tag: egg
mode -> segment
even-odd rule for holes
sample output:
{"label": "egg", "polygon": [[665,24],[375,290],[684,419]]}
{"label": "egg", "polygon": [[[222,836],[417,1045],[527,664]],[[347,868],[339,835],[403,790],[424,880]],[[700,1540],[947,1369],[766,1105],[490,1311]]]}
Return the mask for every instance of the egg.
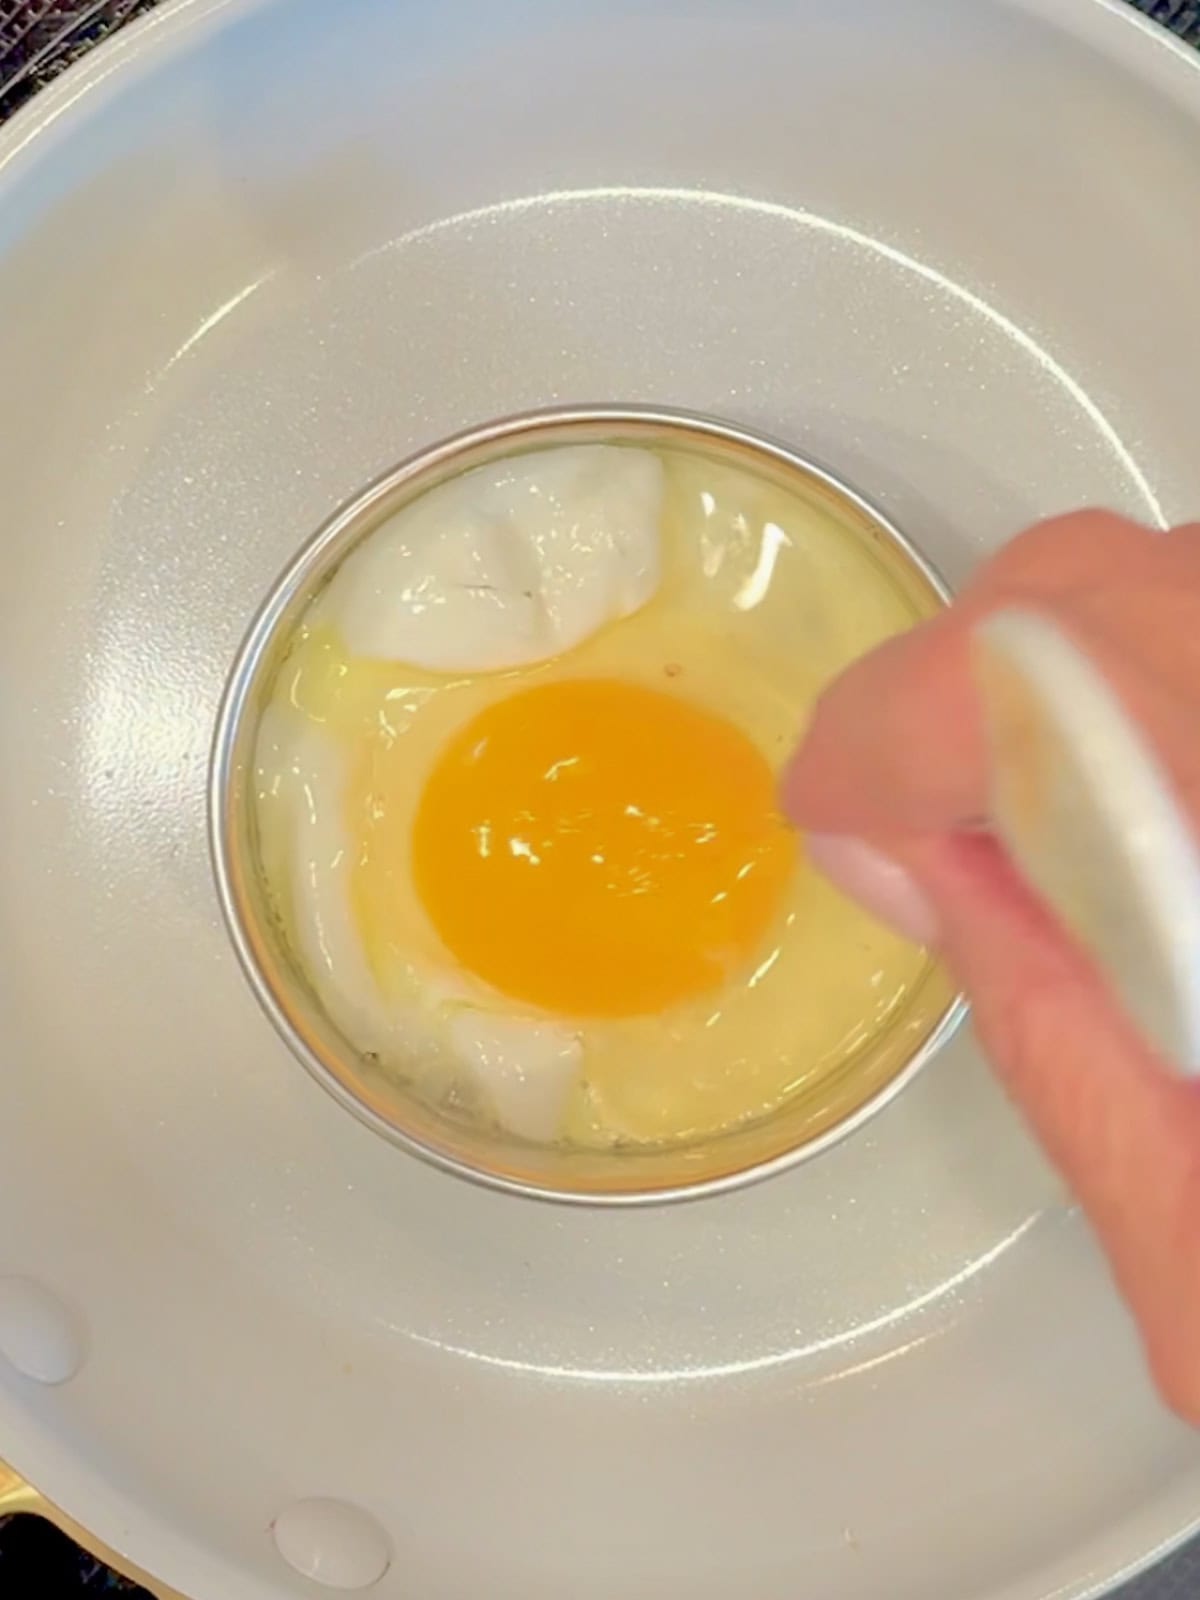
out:
{"label": "egg", "polygon": [[257,808],[263,873],[289,941],[331,1018],[353,1047],[434,1103],[464,1104],[521,1139],[597,1147],[696,1139],[768,1114],[823,1075],[841,1071],[903,1005],[929,959],[840,896],[805,861],[802,843],[776,811],[776,773],[825,682],[858,655],[916,619],[913,599],[832,512],[764,477],[691,451],[580,445],[542,450],[463,474],[425,495],[354,549],[302,621],[277,676],[256,744]]}

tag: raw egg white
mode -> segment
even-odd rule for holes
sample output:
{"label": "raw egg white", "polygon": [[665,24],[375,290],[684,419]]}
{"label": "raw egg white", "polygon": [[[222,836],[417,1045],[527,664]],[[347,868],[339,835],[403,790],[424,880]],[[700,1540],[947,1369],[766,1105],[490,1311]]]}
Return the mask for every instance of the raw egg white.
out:
{"label": "raw egg white", "polygon": [[464,475],[438,488],[363,540],[311,608],[282,666],[257,739],[258,819],[264,874],[289,937],[330,1016],[353,1046],[432,1099],[464,1104],[525,1139],[604,1145],[698,1137],[765,1114],[846,1062],[884,1026],[926,970],[927,958],[850,905],[804,863],[802,845],[775,812],[775,774],[824,683],[857,655],[916,620],[915,603],[834,515],[755,475],[689,452],[589,446],[542,450]]}

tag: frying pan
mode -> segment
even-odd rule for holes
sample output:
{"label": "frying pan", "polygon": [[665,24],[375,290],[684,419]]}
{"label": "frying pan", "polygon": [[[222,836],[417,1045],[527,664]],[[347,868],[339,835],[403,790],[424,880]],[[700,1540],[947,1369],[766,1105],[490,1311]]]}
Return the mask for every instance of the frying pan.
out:
{"label": "frying pan", "polygon": [[954,582],[1023,522],[1092,501],[1162,524],[1196,514],[1200,71],[1188,53],[1106,0],[342,0],[174,0],[88,57],[0,132],[0,463],[7,561],[0,601],[2,920],[0,1127],[0,1506],[51,1503],[115,1557],[192,1600],[275,1600],[358,1586],[382,1597],[753,1600],[1083,1600],[1188,1533],[1200,1507],[1200,1446],[1154,1400],[1131,1329],[1087,1233],[962,1033],[871,1125],[813,1163],[754,1189],[668,1210],[572,1213],[467,1186],[406,1158],[320,1092],[260,1016],[223,932],[205,848],[205,778],[214,714],[239,638],[272,577],[331,509],[401,458],[454,430],[521,409],[615,399],[711,412],[788,441],[866,492]]}

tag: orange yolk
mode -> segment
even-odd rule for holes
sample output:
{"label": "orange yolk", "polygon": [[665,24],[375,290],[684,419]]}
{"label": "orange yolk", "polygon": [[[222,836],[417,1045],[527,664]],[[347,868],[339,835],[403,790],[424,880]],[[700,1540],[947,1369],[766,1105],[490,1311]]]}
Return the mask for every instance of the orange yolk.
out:
{"label": "orange yolk", "polygon": [[417,892],[440,937],[463,966],[506,995],[558,1014],[623,1016],[652,1012],[719,985],[754,954],[768,931],[794,863],[795,839],[776,810],[774,778],[762,754],[731,724],[689,702],[651,689],[615,680],[573,680],[532,687],[486,708],[450,740],[429,775],[412,827],[412,865]]}

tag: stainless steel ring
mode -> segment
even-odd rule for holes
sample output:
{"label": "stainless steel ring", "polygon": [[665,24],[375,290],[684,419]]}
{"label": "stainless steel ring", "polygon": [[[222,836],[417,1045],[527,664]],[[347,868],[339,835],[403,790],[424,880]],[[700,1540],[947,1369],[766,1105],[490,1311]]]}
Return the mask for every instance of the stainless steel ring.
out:
{"label": "stainless steel ring", "polygon": [[953,1033],[966,1013],[962,998],[948,994],[909,1055],[849,1112],[810,1133],[765,1140],[762,1127],[784,1123],[786,1110],[771,1116],[752,1138],[750,1128],[713,1140],[700,1152],[621,1153],[619,1178],[584,1158],[558,1153],[557,1167],[530,1149],[510,1150],[502,1160],[491,1143],[447,1123],[387,1082],[335,1032],[273,930],[256,868],[245,781],[262,697],[273,679],[276,654],[313,598],[351,548],[400,507],[453,475],[519,450],[570,442],[688,443],[769,470],[839,510],[897,571],[943,604],[950,594],[942,577],[899,529],[852,487],[784,444],[723,420],[676,410],[625,404],[555,408],[506,417],[456,435],[408,458],[338,509],[298,552],[263,601],[238,652],[217,716],[209,782],[209,837],[216,887],[224,919],[244,974],[275,1028],[314,1079],[362,1122],[406,1151],[450,1173],[513,1194],[575,1204],[626,1205],[661,1203],[724,1193],[781,1172],[820,1154],[855,1132],[900,1094]]}

